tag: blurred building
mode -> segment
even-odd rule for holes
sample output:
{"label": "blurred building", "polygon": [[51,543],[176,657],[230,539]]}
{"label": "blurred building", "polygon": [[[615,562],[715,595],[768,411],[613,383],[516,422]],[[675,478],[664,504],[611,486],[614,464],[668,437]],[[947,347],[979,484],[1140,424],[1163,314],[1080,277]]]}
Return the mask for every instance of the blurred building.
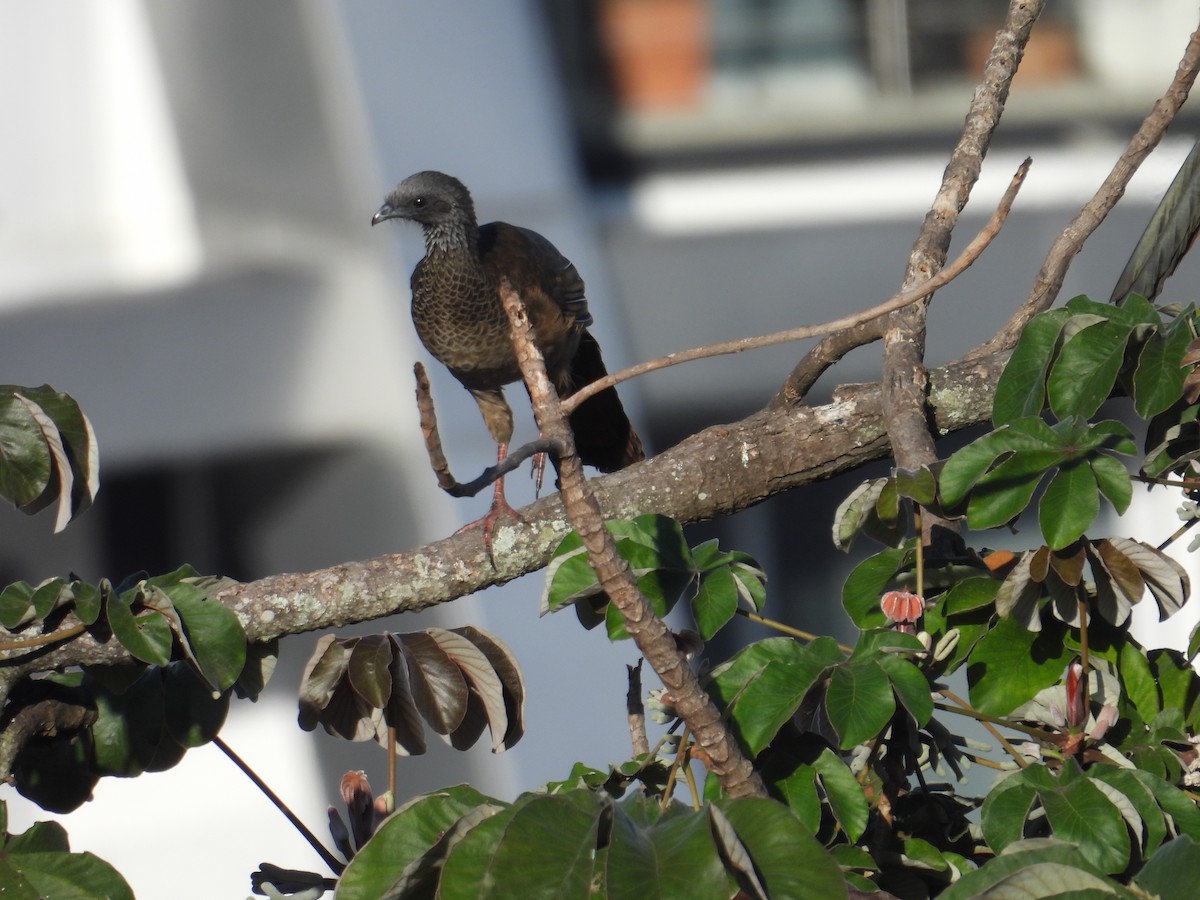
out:
{"label": "blurred building", "polygon": [[[245,580],[418,546],[477,516],[486,500],[455,501],[438,492],[416,430],[410,368],[423,354],[408,322],[408,273],[423,251],[416,228],[369,228],[371,214],[394,181],[424,167],[452,172],[472,188],[481,218],[518,222],[547,234],[583,271],[610,367],[705,343],[820,321],[881,300],[895,290],[1006,4],[992,0],[612,0],[425,4],[128,0],[90,3],[0,4],[0,96],[9,134],[0,151],[10,177],[0,180],[0,354],[7,383],[52,385],[77,397],[98,431],[103,471],[100,499],[84,519],[54,538],[45,522],[4,510],[4,582],[74,572],[91,580],[187,563]],[[1136,124],[1169,81],[1197,14],[1185,0],[1057,4],[1040,25],[955,247],[981,226],[1021,157],[1033,155],[1034,169],[1002,237],[968,273],[937,296],[930,317],[929,361],[941,364],[993,333],[1026,294],[1049,242],[1100,182]],[[406,794],[466,780],[505,797],[567,773],[575,759],[599,766],[624,759],[624,665],[635,653],[580,630],[570,615],[537,620],[539,575],[423,614],[374,624],[359,631],[473,622],[498,634],[521,658],[529,691],[527,739],[503,757],[438,747],[400,769]],[[216,750],[201,748],[169,774],[100,783],[95,801],[66,820],[74,847],[113,861],[144,896],[227,896],[259,861],[320,869],[319,862]],[[850,561],[831,554],[827,515],[855,481],[841,479],[693,531],[755,554],[770,573],[769,613],[816,630],[844,628],[836,591]],[[382,784],[380,752],[295,729],[294,687],[313,638],[293,639],[267,698],[235,709],[227,737],[318,831],[342,770],[361,767]],[[766,402],[805,348],[784,347],[662,371],[621,389],[650,448],[660,450],[702,426],[742,417]],[[1106,297],[1154,204],[1191,144],[1197,119],[1187,116],[1135,181],[1125,202],[1076,260],[1065,291]],[[431,366],[446,444],[456,473],[477,472],[493,450],[469,395]],[[865,347],[831,372],[819,388],[879,378],[878,349]],[[225,860],[230,871],[195,872],[194,817],[206,816],[204,852]],[[14,832],[44,815],[4,787]],[[151,819],[162,848],[150,864],[138,836]],[[1171,282],[1172,299],[1191,300],[1192,263]],[[518,437],[533,435],[532,422],[517,402]],[[514,504],[533,493],[511,477]]]}

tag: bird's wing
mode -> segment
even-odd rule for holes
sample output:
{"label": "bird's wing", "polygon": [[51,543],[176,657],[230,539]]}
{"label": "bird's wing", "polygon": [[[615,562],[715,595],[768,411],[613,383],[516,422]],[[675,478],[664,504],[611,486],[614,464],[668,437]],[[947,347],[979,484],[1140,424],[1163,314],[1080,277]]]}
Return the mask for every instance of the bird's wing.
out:
{"label": "bird's wing", "polygon": [[547,239],[535,231],[501,222],[494,222],[479,227],[480,256],[484,266],[492,275],[507,277],[524,299],[535,327],[551,327],[550,319],[565,318],[565,324],[591,325],[593,320],[588,308],[583,280],[575,266]]}

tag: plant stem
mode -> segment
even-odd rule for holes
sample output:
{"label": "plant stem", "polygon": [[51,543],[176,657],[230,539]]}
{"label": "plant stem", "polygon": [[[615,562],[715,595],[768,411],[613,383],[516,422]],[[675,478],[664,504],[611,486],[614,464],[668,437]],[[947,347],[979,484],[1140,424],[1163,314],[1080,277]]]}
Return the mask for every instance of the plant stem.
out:
{"label": "plant stem", "polygon": [[31,649],[72,638],[86,630],[88,626],[81,622],[66,628],[37,636],[9,641],[0,641],[0,652],[16,651]]}
{"label": "plant stem", "polygon": [[690,738],[690,731],[686,726],[680,736],[676,755],[669,772],[663,795],[661,806],[665,808],[670,801],[679,770],[688,754],[688,742]]}
{"label": "plant stem", "polygon": [[396,747],[396,729],[394,725],[389,725],[387,731],[387,753],[388,757],[387,774],[388,778],[387,788],[393,809],[396,804],[396,782],[397,778],[396,769],[397,760]]}
{"label": "plant stem", "polygon": [[[813,641],[822,636],[798,629],[781,622],[761,616],[760,614],[748,611],[739,607],[735,610],[737,614],[757,623],[805,641]],[[853,652],[853,648],[838,642],[838,648],[848,654]]]}

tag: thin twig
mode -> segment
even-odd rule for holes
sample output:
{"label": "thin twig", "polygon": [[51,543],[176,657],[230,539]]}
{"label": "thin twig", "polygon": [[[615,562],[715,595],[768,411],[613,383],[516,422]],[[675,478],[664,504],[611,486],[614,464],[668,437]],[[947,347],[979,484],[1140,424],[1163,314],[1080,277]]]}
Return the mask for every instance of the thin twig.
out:
{"label": "thin twig", "polygon": [[387,755],[388,759],[387,774],[387,790],[393,806],[397,803],[397,761],[398,757],[396,752],[397,744],[397,732],[395,724],[389,724],[387,728]]}
{"label": "thin twig", "polygon": [[418,362],[413,366],[416,380],[416,394],[420,425],[431,466],[437,477],[439,486],[453,497],[469,497],[475,495],[521,465],[524,461],[538,453],[558,454],[562,449],[557,442],[542,438],[527,443],[507,453],[504,459],[486,469],[475,479],[466,483],[458,482],[452,475],[442,447],[428,376],[422,363]]}
{"label": "thin twig", "polygon": [[685,726],[680,736],[677,750],[668,773],[668,777],[665,784],[660,805],[664,808],[670,804],[678,774],[681,768],[686,768],[689,752],[689,742],[691,735],[689,729]]}
{"label": "thin twig", "polygon": [[30,650],[72,638],[86,631],[89,626],[82,623],[78,623],[68,627],[28,638],[15,639],[10,641],[0,641],[0,651],[21,651]]}
{"label": "thin twig", "polygon": [[1156,547],[1157,550],[1163,551],[1193,528],[1198,523],[1200,523],[1200,519],[1189,519],[1182,524],[1178,529]]}
{"label": "thin twig", "polygon": [[588,398],[609,387],[650,372],[691,361],[767,347],[815,337],[842,330],[882,316],[925,298],[947,284],[972,265],[1001,230],[1032,162],[1027,158],[1018,168],[992,216],[976,236],[951,264],[923,283],[897,293],[884,302],[865,310],[819,324],[802,326],[765,335],[721,342],[677,352],[630,366],[587,385],[562,402],[564,414],[569,414]]}
{"label": "thin twig", "polygon": [[[798,639],[811,642],[818,639],[821,635],[805,631],[747,610],[737,606],[734,612],[749,620]],[[841,643],[837,643],[837,647],[843,652],[848,654],[853,652],[853,648]]]}
{"label": "thin twig", "polygon": [[334,873],[340,875],[345,868],[345,864],[330,851],[324,845],[257,774],[225,741],[218,736],[213,736],[213,743],[244,773],[290,822],[321,857]]}
{"label": "thin twig", "polygon": [[648,754],[649,748],[645,718],[645,708],[642,699],[642,688],[641,673],[644,660],[639,658],[637,665],[627,665],[628,686],[626,700],[628,726],[630,733],[633,757]]}

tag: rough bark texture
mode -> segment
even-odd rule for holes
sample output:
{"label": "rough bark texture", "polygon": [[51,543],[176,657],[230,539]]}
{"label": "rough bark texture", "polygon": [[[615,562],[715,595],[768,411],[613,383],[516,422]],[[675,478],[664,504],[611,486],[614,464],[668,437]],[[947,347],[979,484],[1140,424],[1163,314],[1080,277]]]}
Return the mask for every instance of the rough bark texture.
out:
{"label": "rough bark texture", "polygon": [[641,592],[625,560],[618,554],[615,541],[605,526],[605,518],[585,477],[572,433],[536,345],[530,319],[522,300],[507,280],[501,280],[500,297],[511,324],[515,351],[531,399],[540,432],[564,448],[556,462],[562,487],[561,496],[569,522],[580,537],[600,585],[623,618],[625,627],[641,654],[659,676],[677,712],[703,752],[705,761],[728,796],[767,796],[765,787],[749,758],[745,756],[716,705],[702,687],[668,627]]}
{"label": "rough bark texture", "polygon": [[[883,424],[880,384],[845,386],[831,404],[812,408],[763,409],[735,423],[709,427],[648,461],[589,482],[605,517],[630,517],[655,511],[688,523],[732,513],[799,486],[847,471],[891,452]],[[237,613],[252,641],[263,641],[290,634],[345,625],[437,605],[542,568],[569,527],[557,493],[520,509],[522,521],[503,521],[494,534],[495,567],[491,566],[478,529],[414,549],[304,573],[284,573],[227,589],[219,599]],[[1002,354],[931,371],[931,403],[939,431],[947,433],[988,419],[995,381],[1008,355]],[[64,645],[44,647],[34,654],[3,653],[0,675],[9,686],[21,675],[83,663],[117,663],[130,659],[118,643],[86,633]]]}

